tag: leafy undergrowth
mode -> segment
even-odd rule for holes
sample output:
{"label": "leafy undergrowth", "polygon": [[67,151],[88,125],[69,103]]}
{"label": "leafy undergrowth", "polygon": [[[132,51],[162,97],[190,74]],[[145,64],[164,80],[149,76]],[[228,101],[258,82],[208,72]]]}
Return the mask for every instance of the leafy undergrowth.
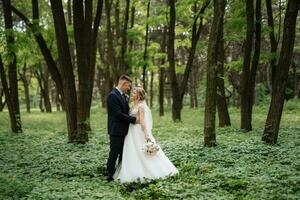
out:
{"label": "leafy undergrowth", "polygon": [[[205,148],[202,143],[203,139],[202,127],[203,121],[203,112],[187,109],[183,111],[183,122],[174,124],[170,120],[170,111],[163,117],[155,117],[154,121],[154,134],[165,152],[173,163],[178,167],[180,174],[163,180],[158,180],[145,184],[127,184],[121,185],[114,182],[107,183],[103,174],[108,152],[108,139],[106,133],[106,116],[104,112],[98,112],[99,108],[94,108],[92,118],[93,131],[88,144],[82,145],[66,144],[64,113],[42,114],[36,111],[30,114],[23,113],[24,134],[14,135],[7,131],[8,121],[6,112],[0,114],[0,175],[0,199],[227,199],[300,199],[300,140],[299,111],[288,110],[284,113],[279,138],[279,144],[273,146],[262,144],[260,140],[267,109],[257,108],[254,117],[254,130],[249,133],[244,133],[238,129],[239,112],[231,108],[233,127],[218,129],[217,134],[218,146],[213,148]],[[156,110],[154,109],[154,116],[156,116]]]}

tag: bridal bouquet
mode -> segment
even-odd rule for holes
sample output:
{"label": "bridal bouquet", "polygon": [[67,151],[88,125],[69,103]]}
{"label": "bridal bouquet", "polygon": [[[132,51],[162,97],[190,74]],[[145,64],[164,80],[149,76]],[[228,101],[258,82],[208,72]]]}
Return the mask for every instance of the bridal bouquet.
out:
{"label": "bridal bouquet", "polygon": [[160,150],[160,146],[156,143],[154,141],[148,140],[147,140],[143,147],[143,150],[145,154],[150,155],[154,155]]}

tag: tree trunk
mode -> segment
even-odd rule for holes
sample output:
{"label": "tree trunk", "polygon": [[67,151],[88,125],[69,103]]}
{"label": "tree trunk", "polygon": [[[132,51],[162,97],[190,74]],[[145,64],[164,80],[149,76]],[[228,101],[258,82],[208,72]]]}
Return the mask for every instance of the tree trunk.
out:
{"label": "tree trunk", "polygon": [[82,1],[74,1],[73,6],[73,11],[74,31],[77,57],[78,71],[78,83],[77,126],[77,139],[76,139],[78,143],[84,143],[88,142],[88,134],[91,130],[90,125],[90,111],[92,98],[95,70],[96,48],[97,37],[100,20],[102,12],[103,1],[98,1],[96,14],[95,19],[93,25],[93,6],[92,1],[85,1],[84,6]]}
{"label": "tree trunk", "polygon": [[165,73],[165,69],[164,67],[160,67],[159,72],[159,116],[164,116],[164,93]]}
{"label": "tree trunk", "polygon": [[42,78],[44,87],[44,91],[43,95],[44,101],[45,109],[47,113],[51,113],[52,112],[52,108],[50,99],[49,90],[49,73],[47,68],[43,67],[44,69],[44,73],[40,73],[42,74]]}
{"label": "tree trunk", "polygon": [[72,64],[69,47],[67,33],[62,4],[61,0],[51,0],[51,6],[54,22],[56,36],[58,52],[60,65],[64,67],[60,67],[63,82],[63,86],[65,101],[66,116],[67,120],[68,132],[68,142],[76,142],[77,126],[77,118],[76,114],[77,108],[77,99],[75,83]]}
{"label": "tree trunk", "polygon": [[255,45],[254,52],[251,69],[250,74],[249,91],[250,95],[248,101],[250,102],[249,105],[250,114],[249,115],[251,121],[250,122],[252,121],[252,110],[254,102],[255,96],[255,87],[257,70],[259,63],[260,56],[261,40],[261,22],[262,24],[261,17],[261,0],[256,0],[256,10],[255,34]]}
{"label": "tree trunk", "polygon": [[[15,119],[11,125],[12,131],[16,133],[22,132],[21,120],[19,104],[18,86],[17,73],[16,58],[16,54],[12,48],[10,47],[13,47],[15,42],[13,32],[13,23],[12,18],[11,1],[9,0],[2,0],[3,11],[4,15],[4,20],[6,33],[5,37],[6,37],[7,50],[9,53],[10,58],[11,58],[8,65],[8,71],[9,89],[9,93],[11,108]],[[2,81],[4,81],[3,78]]]}
{"label": "tree trunk", "polygon": [[217,62],[217,79],[216,77],[217,84],[217,91],[216,101],[218,113],[219,121],[219,126],[222,127],[229,126],[231,125],[230,118],[227,105],[225,92],[224,79],[224,41],[223,20],[220,20],[219,25],[218,45]]}
{"label": "tree trunk", "polygon": [[[175,65],[175,52],[174,48],[175,34],[175,23],[176,19],[175,0],[169,0],[170,11],[169,22],[168,56],[170,77],[172,93],[172,98],[173,102],[172,107],[172,117],[173,121],[181,121],[181,112],[183,105],[183,99],[187,85],[190,73],[194,58],[197,43],[199,39],[203,24],[203,14],[210,2],[209,0],[205,1],[201,8],[197,14],[194,19],[192,34],[192,42],[191,40],[192,45],[190,51],[183,77],[181,82],[179,83],[179,79],[176,74]],[[200,18],[200,23],[197,29],[197,22]]]}
{"label": "tree trunk", "polygon": [[129,71],[129,66],[125,60],[125,55],[127,51],[127,30],[129,18],[129,12],[130,4],[130,0],[126,0],[126,5],[124,17],[124,24],[123,26],[121,38],[122,38],[121,45],[121,57],[120,68],[123,68],[123,72],[126,73],[130,72]]}
{"label": "tree trunk", "polygon": [[[134,1],[131,8],[131,15],[130,28],[133,28],[134,27],[135,15],[135,10]],[[130,40],[129,43],[129,50],[130,52],[133,48],[133,40]],[[131,74],[132,70],[133,69],[129,68],[129,74]]]}
{"label": "tree trunk", "polygon": [[59,94],[56,89],[55,95],[56,109],[58,111],[60,111],[61,110],[59,96]]}
{"label": "tree trunk", "polygon": [[48,80],[49,78],[48,70],[45,67],[44,70],[42,65],[40,65],[40,69],[38,69],[35,71],[36,77],[38,81],[38,83],[40,87],[40,97],[41,95],[40,102],[40,108],[43,113],[44,111],[43,104],[46,112],[52,112],[52,109],[50,101]]}
{"label": "tree trunk", "polygon": [[29,114],[30,112],[30,103],[29,86],[30,84],[26,74],[27,70],[26,62],[24,62],[24,66],[23,67],[22,72],[19,72],[20,79],[23,83],[24,89],[25,98],[26,110]]}
{"label": "tree trunk", "polygon": [[298,12],[300,5],[300,0],[288,0],[287,7],[284,21],[283,36],[280,56],[278,64],[278,68],[276,71],[274,80],[272,97],[266,122],[264,132],[261,140],[268,144],[276,144],[277,142],[278,135],[284,102],[284,98],[289,69],[291,63],[293,52],[295,37],[295,33],[296,21]]}
{"label": "tree trunk", "polygon": [[150,0],[148,0],[147,9],[146,29],[145,34],[146,32],[145,37],[144,48],[143,61],[144,61],[143,68],[143,87],[146,92],[147,92],[147,80],[146,82],[147,76],[146,71],[148,63],[148,57],[147,53],[148,47],[148,30],[149,28],[148,21],[150,10]]}
{"label": "tree trunk", "polygon": [[[1,81],[1,76],[0,78],[0,112],[2,112],[5,106],[6,102],[5,98],[4,93],[3,85]],[[4,98],[4,102],[3,100]]]}
{"label": "tree trunk", "polygon": [[151,72],[150,87],[150,108],[154,107],[153,106],[154,93],[153,88],[154,74],[153,69]]}
{"label": "tree trunk", "polygon": [[[67,5],[67,17],[68,25],[71,26],[73,22],[72,21],[72,4],[71,0],[68,0]],[[69,41],[70,45],[70,53],[73,67],[75,67],[75,49],[73,41]]]}
{"label": "tree trunk", "polygon": [[44,97],[43,99],[43,91],[41,87],[40,88],[40,92],[39,93],[40,97],[39,102],[39,107],[41,112],[45,112],[43,101]]}
{"label": "tree trunk", "polygon": [[[164,95],[165,79],[166,77],[165,73],[165,69],[162,65],[166,64],[165,63],[165,58],[162,58],[161,63],[161,65],[159,69],[159,116],[164,116]],[[165,26],[163,30],[163,36],[161,48],[161,52],[166,53],[166,49],[167,31],[167,27]]]}
{"label": "tree trunk", "polygon": [[169,24],[168,45],[168,52],[169,70],[171,86],[173,103],[172,104],[172,117],[173,121],[181,121],[181,114],[182,104],[179,99],[179,88],[176,75],[175,64],[175,27],[176,15],[175,4],[175,0],[170,0],[168,1],[170,9],[169,16]]}
{"label": "tree trunk", "polygon": [[270,61],[270,67],[271,69],[269,74],[267,75],[269,76],[271,75],[270,81],[271,83],[271,93],[272,91],[272,85],[274,81],[274,77],[276,69],[276,57],[278,42],[275,38],[274,24],[273,20],[272,5],[272,0],[266,0],[267,16],[268,24],[270,31],[269,30],[269,35],[271,47],[270,52],[272,55],[272,57]]}
{"label": "tree trunk", "polygon": [[0,56],[0,76],[3,88],[3,89],[5,96],[5,100],[7,103],[7,105],[10,117],[11,130],[14,132],[18,132],[18,119],[15,112],[14,111],[11,100],[10,93],[8,86],[7,79],[6,81],[6,76],[2,60],[1,53]]}
{"label": "tree trunk", "polygon": [[204,145],[209,147],[217,145],[216,144],[215,122],[216,108],[216,100],[217,80],[218,60],[218,56],[217,56],[220,51],[219,49],[220,47],[219,43],[223,41],[223,27],[222,27],[225,9],[225,4],[226,4],[225,0],[214,0],[214,14],[210,33],[209,40],[207,56],[207,81],[205,106],[204,127]]}
{"label": "tree trunk", "polygon": [[246,131],[250,131],[252,130],[251,117],[251,108],[249,107],[252,107],[250,100],[249,100],[252,96],[250,93],[250,80],[251,60],[252,46],[254,27],[254,18],[253,20],[254,11],[253,0],[246,0],[246,8],[247,24],[247,28],[246,39],[244,43],[244,57],[243,66],[241,88],[242,88],[241,99],[241,129],[245,130]]}
{"label": "tree trunk", "polygon": [[116,72],[112,74],[113,80],[113,82],[116,82],[121,74],[120,73],[117,69],[117,64],[115,55],[116,55],[114,48],[114,41],[111,24],[111,0],[105,0],[105,6],[106,24],[107,43],[107,60],[111,69],[115,71]]}
{"label": "tree trunk", "polygon": [[190,102],[190,108],[194,108],[198,106],[197,99],[197,80],[198,76],[197,72],[198,70],[194,65],[191,70],[192,70],[191,73],[189,80],[189,86]]}

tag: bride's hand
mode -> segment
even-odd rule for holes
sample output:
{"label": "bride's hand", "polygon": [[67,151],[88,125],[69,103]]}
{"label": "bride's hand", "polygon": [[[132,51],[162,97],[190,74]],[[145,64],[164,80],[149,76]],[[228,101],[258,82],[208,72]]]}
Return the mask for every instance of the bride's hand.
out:
{"label": "bride's hand", "polygon": [[140,124],[140,118],[138,117],[137,116],[135,124]]}
{"label": "bride's hand", "polygon": [[145,134],[145,139],[146,141],[151,140],[150,136],[147,134],[146,136]]}

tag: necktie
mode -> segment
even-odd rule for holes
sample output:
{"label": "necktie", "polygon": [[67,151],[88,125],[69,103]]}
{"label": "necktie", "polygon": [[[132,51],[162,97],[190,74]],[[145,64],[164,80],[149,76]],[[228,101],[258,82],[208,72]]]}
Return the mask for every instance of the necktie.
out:
{"label": "necktie", "polygon": [[126,99],[126,95],[124,94],[122,94],[123,99],[126,103],[127,102]]}

